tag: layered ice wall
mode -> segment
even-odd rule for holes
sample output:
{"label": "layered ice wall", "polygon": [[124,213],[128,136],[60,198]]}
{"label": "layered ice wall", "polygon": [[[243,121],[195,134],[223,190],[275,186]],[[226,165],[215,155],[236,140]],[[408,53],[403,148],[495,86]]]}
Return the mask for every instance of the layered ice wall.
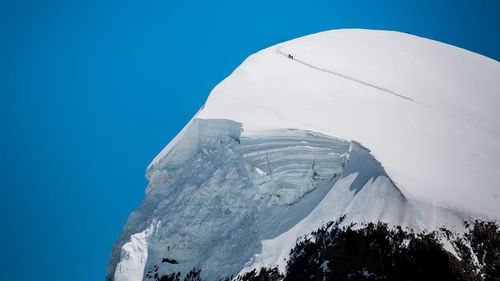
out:
{"label": "layered ice wall", "polygon": [[[148,169],[149,183],[144,202],[130,217],[119,240],[115,243],[109,267],[108,280],[155,280],[155,277],[178,272],[185,274],[194,269],[200,269],[203,279],[215,280],[237,274],[241,271],[264,265],[274,264],[283,267],[289,251],[298,237],[305,234],[327,222],[348,213],[350,221],[376,221],[381,220],[422,229],[431,225],[428,217],[435,213],[442,217],[443,212],[426,207],[425,211],[416,211],[389,178],[382,167],[365,148],[356,143],[304,130],[278,129],[242,135],[242,124],[233,121],[220,119],[194,119],[185,129],[179,142],[155,161]],[[450,212],[453,223],[460,224],[462,217]]]}
{"label": "layered ice wall", "polygon": [[202,269],[202,275],[210,280],[237,274],[250,259],[261,251],[261,238],[275,236],[299,222],[314,206],[295,211],[294,216],[284,218],[279,214],[322,184],[330,183],[341,174],[349,158],[352,143],[318,134],[297,130],[277,130],[254,136],[241,136],[241,124],[230,120],[214,120],[194,119],[184,131],[181,140],[148,168],[149,185],[146,191],[146,198],[140,208],[131,215],[120,238],[115,244],[109,268],[109,278],[116,280],[137,280],[141,269],[145,275],[164,274],[174,272],[188,272],[194,268]]}
{"label": "layered ice wall", "polygon": [[258,191],[256,199],[263,200],[263,196],[269,196],[264,201],[269,205],[287,205],[295,203],[307,193],[313,190],[322,182],[331,180],[341,174],[349,157],[351,143],[311,132],[296,130],[276,130],[262,134],[243,137],[241,143],[241,151],[246,162],[256,173],[252,180]]}

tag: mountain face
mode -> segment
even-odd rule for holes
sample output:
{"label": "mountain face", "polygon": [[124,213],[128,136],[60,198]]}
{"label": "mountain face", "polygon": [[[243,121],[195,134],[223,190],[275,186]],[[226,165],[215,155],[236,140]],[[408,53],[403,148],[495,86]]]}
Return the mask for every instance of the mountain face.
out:
{"label": "mountain face", "polygon": [[[148,167],[146,175],[149,181],[144,202],[132,213],[112,251],[107,280],[219,280],[240,274],[240,280],[304,280],[302,275],[308,267],[299,261],[307,257],[324,257],[322,261],[312,258],[306,263],[322,276],[338,276],[341,272],[358,280],[374,280],[386,273],[383,266],[371,261],[348,272],[345,264],[338,262],[353,245],[343,241],[365,241],[367,245],[387,245],[365,233],[382,233],[384,238],[398,243],[397,249],[377,259],[394,265],[390,258],[399,259],[402,268],[419,268],[422,253],[442,258],[453,280],[479,280],[494,273],[500,255],[498,244],[483,250],[472,233],[487,233],[485,241],[499,241],[500,232],[491,225],[491,232],[470,232],[485,223],[476,220],[500,220],[500,187],[496,178],[500,159],[500,63],[453,46],[397,32],[358,30],[335,30],[303,37],[271,47],[251,56],[212,91],[205,105]],[[464,260],[475,264],[467,273],[462,272]],[[369,253],[369,248],[356,245],[357,253]],[[335,237],[326,235],[335,221]],[[311,251],[328,239],[335,242]],[[262,267],[265,278],[258,279],[257,273]],[[429,238],[421,233],[435,233]],[[395,280],[405,275],[394,275]]]}

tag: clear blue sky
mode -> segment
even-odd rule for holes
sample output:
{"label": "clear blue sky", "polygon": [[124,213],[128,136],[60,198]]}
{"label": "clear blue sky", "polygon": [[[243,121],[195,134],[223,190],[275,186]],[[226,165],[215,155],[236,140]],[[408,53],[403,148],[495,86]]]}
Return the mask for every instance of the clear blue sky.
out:
{"label": "clear blue sky", "polygon": [[0,268],[0,280],[72,280],[77,281],[104,280],[110,252],[128,216],[142,202],[147,182],[144,177],[145,169],[154,156],[174,137],[202,105],[213,87],[232,72],[248,55],[274,44],[301,36],[330,29],[347,28],[384,29],[402,31],[452,44],[500,60],[500,1],[259,1],[115,1],[45,1],[3,0],[0,4]]}

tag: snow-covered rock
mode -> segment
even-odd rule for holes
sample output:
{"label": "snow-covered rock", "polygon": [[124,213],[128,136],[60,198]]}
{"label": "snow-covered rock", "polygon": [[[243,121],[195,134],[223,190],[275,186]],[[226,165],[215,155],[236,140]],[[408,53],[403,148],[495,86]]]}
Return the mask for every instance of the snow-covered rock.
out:
{"label": "snow-covered rock", "polygon": [[113,249],[108,269],[108,279],[136,281],[155,274],[186,273],[195,268],[201,269],[203,279],[214,280],[263,266],[277,265],[283,270],[289,253],[298,238],[346,214],[345,223],[381,221],[418,230],[437,229],[443,225],[457,232],[464,231],[463,221],[475,218],[500,219],[500,187],[496,178],[500,156],[500,63],[452,46],[402,33],[364,30],[337,30],[310,35],[270,47],[250,57],[213,90],[204,106],[169,145],[155,158],[147,170],[148,185],[144,202],[130,217]]}

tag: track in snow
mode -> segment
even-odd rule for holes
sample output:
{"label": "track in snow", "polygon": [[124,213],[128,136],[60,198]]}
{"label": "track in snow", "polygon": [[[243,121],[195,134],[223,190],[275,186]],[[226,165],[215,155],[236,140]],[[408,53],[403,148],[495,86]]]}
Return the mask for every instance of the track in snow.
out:
{"label": "track in snow", "polygon": [[338,76],[364,85],[370,87],[374,88],[381,91],[385,92],[398,97],[414,102],[415,100],[411,98],[397,93],[391,90],[366,82],[359,80],[355,78],[344,75],[337,72],[326,69],[316,66],[315,66],[304,61],[298,59],[294,57],[290,58],[288,54],[282,51],[281,48],[277,48],[276,52],[294,61],[314,69]]}

